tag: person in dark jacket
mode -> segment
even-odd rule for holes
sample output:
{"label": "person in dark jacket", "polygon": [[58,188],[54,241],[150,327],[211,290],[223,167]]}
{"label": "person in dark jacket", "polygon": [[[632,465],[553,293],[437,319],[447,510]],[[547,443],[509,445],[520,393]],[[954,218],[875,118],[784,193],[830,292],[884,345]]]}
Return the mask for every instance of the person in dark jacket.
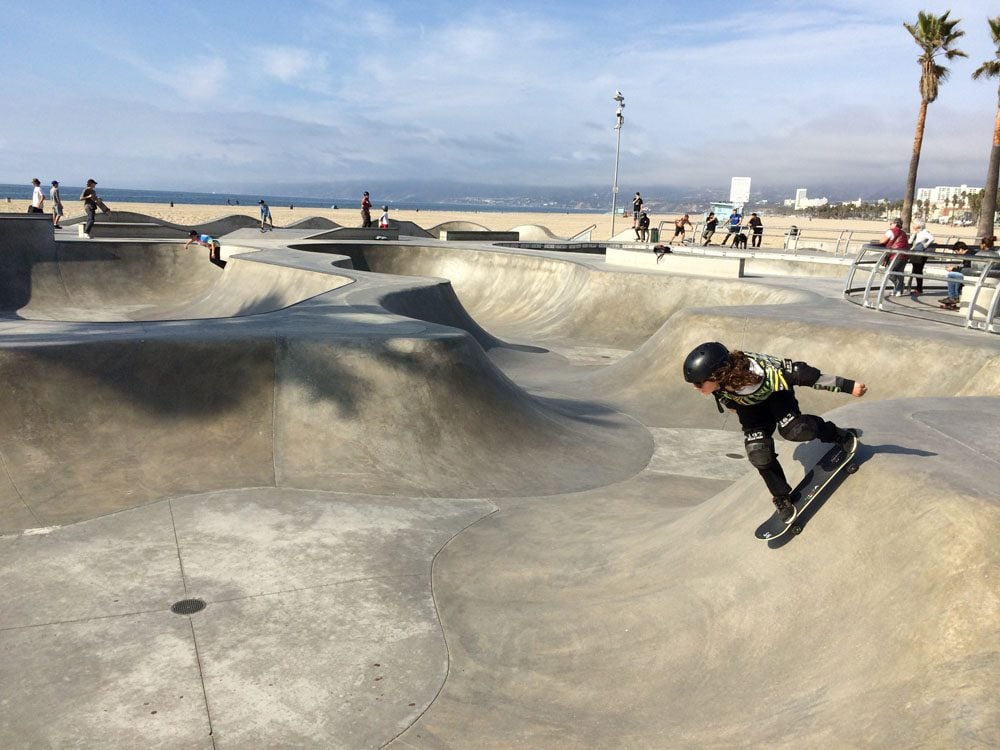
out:
{"label": "person in dark jacket", "polygon": [[719,342],[706,342],[693,349],[683,363],[683,377],[703,394],[714,396],[720,412],[725,408],[735,410],[744,433],[745,448],[749,461],[757,470],[771,493],[775,507],[785,523],[791,523],[797,512],[791,498],[792,490],[778,461],[773,435],[775,428],[785,440],[803,442],[818,439],[826,443],[836,443],[848,448],[853,444],[854,433],[820,417],[801,413],[794,391],[796,385],[861,397],[867,392],[867,386],[861,382],[825,374],[804,362],[749,352],[731,351]]}

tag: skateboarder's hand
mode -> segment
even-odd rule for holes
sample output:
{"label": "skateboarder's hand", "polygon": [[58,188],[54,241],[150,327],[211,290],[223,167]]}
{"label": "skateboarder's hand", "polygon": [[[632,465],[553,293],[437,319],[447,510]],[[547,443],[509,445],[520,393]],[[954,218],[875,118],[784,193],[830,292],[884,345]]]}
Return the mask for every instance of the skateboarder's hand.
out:
{"label": "skateboarder's hand", "polygon": [[852,395],[856,397],[860,397],[864,396],[867,392],[867,387],[864,383],[856,382],[854,387],[852,391]]}

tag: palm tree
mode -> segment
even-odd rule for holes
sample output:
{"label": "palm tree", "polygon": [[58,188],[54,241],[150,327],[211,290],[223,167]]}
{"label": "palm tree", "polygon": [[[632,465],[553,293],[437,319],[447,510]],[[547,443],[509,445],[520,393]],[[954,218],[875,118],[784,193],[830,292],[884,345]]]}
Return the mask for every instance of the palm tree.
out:
{"label": "palm tree", "polygon": [[[982,237],[993,235],[994,219],[997,207],[998,180],[1000,180],[1000,86],[998,86],[998,103],[991,151],[977,229],[977,236]],[[988,20],[992,38],[996,48],[995,59],[986,61],[972,73],[972,78],[977,80],[981,77],[990,78],[1000,78],[1000,16]]]}
{"label": "palm tree", "polygon": [[923,52],[917,59],[921,66],[920,86],[921,100],[901,217],[905,228],[908,232],[912,216],[912,205],[916,187],[917,172],[925,127],[927,108],[930,103],[936,100],[940,84],[947,79],[950,71],[936,60],[942,53],[947,61],[957,57],[967,57],[965,52],[951,47],[965,32],[957,29],[960,20],[949,20],[950,10],[939,17],[920,10],[916,24],[903,24]]}

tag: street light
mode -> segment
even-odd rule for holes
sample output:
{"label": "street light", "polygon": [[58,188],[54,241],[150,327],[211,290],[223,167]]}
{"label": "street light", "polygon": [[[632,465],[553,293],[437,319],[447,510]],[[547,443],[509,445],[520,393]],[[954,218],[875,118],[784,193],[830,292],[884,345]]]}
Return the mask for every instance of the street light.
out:
{"label": "street light", "polygon": [[623,96],[619,89],[613,98],[618,104],[616,115],[616,124],[614,128],[617,132],[617,138],[616,155],[613,186],[612,193],[612,212],[611,237],[613,240],[616,214],[616,202],[618,190],[618,176],[621,136],[621,132],[624,120],[623,117],[623,110],[625,105]]}

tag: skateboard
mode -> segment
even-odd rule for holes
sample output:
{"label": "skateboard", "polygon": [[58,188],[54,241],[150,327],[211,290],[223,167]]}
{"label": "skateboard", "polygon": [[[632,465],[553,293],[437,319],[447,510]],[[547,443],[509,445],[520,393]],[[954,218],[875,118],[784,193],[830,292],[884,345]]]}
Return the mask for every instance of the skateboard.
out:
{"label": "skateboard", "polygon": [[939,302],[939,307],[943,309],[955,311],[960,309],[959,304],[957,303],[951,303]]}
{"label": "skateboard", "polygon": [[96,203],[97,208],[104,214],[107,215],[111,213],[110,208],[101,200],[97,198]]}
{"label": "skateboard", "polygon": [[796,509],[796,516],[791,523],[786,524],[776,511],[771,517],[757,528],[755,535],[760,540],[773,540],[790,531],[793,535],[801,533],[803,526],[799,521],[800,515],[829,485],[843,470],[850,475],[857,471],[858,465],[854,460],[859,446],[857,435],[852,430],[853,442],[850,450],[844,450],[840,445],[835,445],[808,471],[803,479],[792,492],[793,504]]}

